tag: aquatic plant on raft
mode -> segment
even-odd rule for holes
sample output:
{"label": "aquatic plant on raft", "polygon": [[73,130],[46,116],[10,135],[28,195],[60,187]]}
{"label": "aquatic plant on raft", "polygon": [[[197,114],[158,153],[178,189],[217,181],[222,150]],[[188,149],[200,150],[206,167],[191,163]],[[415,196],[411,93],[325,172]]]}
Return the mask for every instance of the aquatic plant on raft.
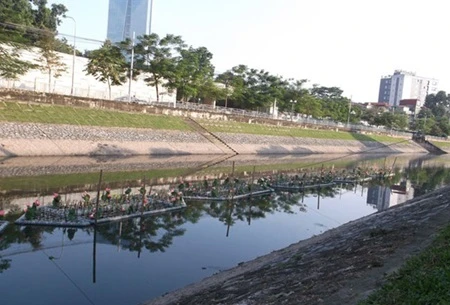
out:
{"label": "aquatic plant on raft", "polygon": [[90,202],[90,195],[86,192],[84,192],[82,196],[82,198],[85,204],[91,203]]}
{"label": "aquatic plant on raft", "polygon": [[40,204],[39,200],[35,200],[30,207],[30,205],[27,205],[27,207],[25,210],[25,217],[27,220],[31,220],[36,218],[37,214],[37,209]]}
{"label": "aquatic plant on raft", "polygon": [[101,197],[102,200],[105,201],[110,201],[111,197],[112,197],[111,193],[111,189],[110,188],[106,188]]}
{"label": "aquatic plant on raft", "polygon": [[54,193],[53,196],[52,206],[56,208],[60,208],[61,206],[61,197],[58,193]]}

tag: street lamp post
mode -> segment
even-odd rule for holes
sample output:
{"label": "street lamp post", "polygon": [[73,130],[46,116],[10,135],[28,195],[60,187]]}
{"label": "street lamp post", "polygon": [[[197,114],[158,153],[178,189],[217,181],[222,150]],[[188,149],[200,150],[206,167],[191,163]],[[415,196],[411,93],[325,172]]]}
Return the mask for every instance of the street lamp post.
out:
{"label": "street lamp post", "polygon": [[348,111],[347,122],[347,127],[349,127],[350,123],[351,106],[351,104],[352,98],[350,98],[349,103]]}
{"label": "street lamp post", "polygon": [[129,80],[128,97],[128,102],[131,102],[131,88],[133,75],[134,61],[134,48],[135,32],[133,32],[133,34],[131,44],[131,54],[130,71]]}
{"label": "street lamp post", "polygon": [[292,103],[291,110],[291,121],[293,121],[294,109],[294,104],[298,103],[297,102],[296,100],[290,100],[291,105]]}
{"label": "street lamp post", "polygon": [[73,97],[74,93],[74,84],[75,68],[76,50],[76,22],[74,18],[70,16],[65,16],[65,18],[69,18],[69,19],[73,20],[74,24],[73,44],[73,53],[72,68],[72,72],[71,89],[71,94]]}

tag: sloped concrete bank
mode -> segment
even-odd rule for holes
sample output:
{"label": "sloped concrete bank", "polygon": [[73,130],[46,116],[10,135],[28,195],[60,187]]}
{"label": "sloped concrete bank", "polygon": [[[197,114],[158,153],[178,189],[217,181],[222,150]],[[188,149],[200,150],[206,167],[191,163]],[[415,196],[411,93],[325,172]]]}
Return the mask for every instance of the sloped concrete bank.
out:
{"label": "sloped concrete bank", "polygon": [[0,122],[0,156],[57,156],[138,155],[178,155],[201,154],[234,154],[234,150],[240,154],[294,154],[319,153],[427,153],[424,149],[412,141],[399,138],[397,143],[385,143],[370,141],[299,138],[283,136],[269,136],[242,134],[220,133],[215,134],[223,141],[212,141],[204,135],[198,132],[175,131],[128,128],[96,127],[26,123],[14,123]]}
{"label": "sloped concrete bank", "polygon": [[450,187],[446,187],[381,212],[370,215],[282,249],[217,274],[179,290],[145,303],[145,305],[173,305],[177,304],[190,305],[204,304],[239,305],[318,304],[355,304],[384,283],[387,275],[398,269],[408,257],[418,253],[430,244],[437,232],[448,224],[450,213]]}

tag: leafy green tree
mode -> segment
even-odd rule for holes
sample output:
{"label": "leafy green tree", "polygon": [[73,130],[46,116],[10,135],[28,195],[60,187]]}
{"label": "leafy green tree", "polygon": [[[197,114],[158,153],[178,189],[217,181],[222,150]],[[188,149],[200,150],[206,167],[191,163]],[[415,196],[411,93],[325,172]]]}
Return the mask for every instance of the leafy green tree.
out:
{"label": "leafy green tree", "polygon": [[431,94],[427,96],[424,106],[421,110],[418,115],[419,119],[430,118],[434,118],[435,125],[425,124],[425,120],[416,122],[416,128],[426,128],[429,133],[433,135],[438,136],[448,135],[450,131],[449,119],[450,113],[450,96],[444,91],[440,91],[436,94]]}
{"label": "leafy green tree", "polygon": [[31,69],[37,66],[33,64],[20,58],[20,48],[12,44],[5,44],[0,46],[0,77],[7,79],[11,79],[13,80],[18,79],[19,75],[23,75]]}
{"label": "leafy green tree", "polygon": [[31,6],[28,0],[0,0],[0,77],[8,79],[16,79],[21,75],[25,74],[33,65],[29,62],[21,59],[20,56],[21,43],[25,42],[23,36],[25,32],[24,28],[18,27],[15,25],[31,26],[33,21],[33,16]]}
{"label": "leafy green tree", "polygon": [[[47,44],[49,34],[55,36],[56,29],[67,10],[65,6],[60,4],[53,4],[50,9],[47,6],[47,0],[0,0],[0,76],[9,79],[16,79],[21,75],[25,74],[28,70],[37,67],[29,62],[20,58],[20,51],[27,46]],[[54,57],[46,51],[42,55],[46,58]]]}
{"label": "leafy green tree", "polygon": [[440,106],[444,106],[442,107],[449,108],[450,106],[450,96],[444,91],[440,91],[436,94],[431,94],[426,97],[424,106],[432,110],[437,107]]}
{"label": "leafy green tree", "polygon": [[219,87],[213,80],[208,80],[208,81],[202,84],[198,89],[198,98],[209,99],[207,98],[212,99],[217,101],[217,100],[226,98],[228,91],[224,88]]}
{"label": "leafy green tree", "polygon": [[226,71],[225,73],[220,74],[216,77],[216,81],[224,85],[224,89],[225,107],[226,109],[228,105],[228,99],[232,94],[234,90],[233,81],[234,83],[235,78],[234,74],[230,71]]}
{"label": "leafy green tree", "polygon": [[293,100],[293,101],[297,100],[297,101],[301,99],[305,95],[309,94],[308,89],[304,88],[304,84],[305,84],[309,81],[306,79],[302,79],[300,80],[289,80],[285,89],[285,93],[284,100],[287,101]]}
{"label": "leafy green tree", "polygon": [[[74,47],[71,45],[69,43],[66,38],[61,38],[63,39],[55,39],[54,44],[54,51],[58,52],[72,55],[73,53]],[[77,56],[83,56],[83,55],[79,50],[75,50]]]}
{"label": "leafy green tree", "polygon": [[179,100],[188,101],[189,99],[198,97],[200,87],[211,81],[213,79],[214,71],[214,67],[211,62],[213,54],[207,50],[207,48],[203,47],[195,48],[191,47],[189,48],[180,50],[180,55],[177,61],[175,71],[172,77],[169,78],[167,86],[170,88],[177,90],[177,99]]}
{"label": "leafy green tree", "polygon": [[50,9],[47,6],[48,0],[32,0],[32,2],[36,8],[33,10],[34,22],[33,24],[35,27],[48,29],[52,31],[56,31],[61,22],[61,17],[63,17],[67,11],[67,9],[64,5],[60,4],[52,4]]}
{"label": "leafy green tree", "polygon": [[318,98],[312,95],[308,94],[299,99],[298,104],[298,108],[300,113],[317,118],[322,116],[321,106],[321,100]]}
{"label": "leafy green tree", "polygon": [[426,134],[430,134],[432,128],[436,123],[435,117],[431,109],[427,108],[428,107],[423,107],[417,116],[414,126],[415,129],[423,132]]}
{"label": "leafy green tree", "polygon": [[34,19],[32,6],[29,0],[0,0],[0,43],[27,43],[27,39],[24,39],[24,35],[26,32],[26,28],[34,25]]}
{"label": "leafy green tree", "polygon": [[321,99],[338,99],[342,98],[342,96],[343,90],[337,87],[330,87],[320,86],[316,84],[314,84],[312,89],[311,90],[311,95]]}
{"label": "leafy green tree", "polygon": [[114,45],[107,39],[99,49],[92,51],[89,55],[89,61],[85,70],[88,75],[93,75],[97,80],[108,83],[109,98],[111,99],[111,86],[120,85],[126,80],[126,76],[127,64],[124,56],[119,47]]}
{"label": "leafy green tree", "polygon": [[55,39],[53,35],[50,34],[45,36],[43,34],[38,46],[40,49],[39,54],[40,52],[40,61],[41,63],[40,68],[42,72],[46,72],[48,75],[48,92],[51,92],[51,87],[52,77],[57,78],[64,72],[66,71],[67,66],[61,61],[61,57],[58,53],[54,51]]}
{"label": "leafy green tree", "polygon": [[230,102],[233,107],[238,108],[248,108],[245,105],[244,94],[247,89],[246,80],[246,74],[248,71],[248,67],[244,65],[238,65],[223,73],[218,75],[216,78],[216,81],[223,84],[225,87],[225,92],[224,103],[225,107],[228,107]]}
{"label": "leafy green tree", "polygon": [[180,36],[177,36],[169,34],[162,38],[161,38],[156,34],[152,34],[148,35],[145,35],[139,38],[140,42],[136,45],[136,61],[138,69],[151,75],[144,80],[150,86],[154,86],[156,91],[157,100],[159,103],[159,92],[160,86],[167,86],[167,79],[173,79],[176,72],[176,63],[174,55],[179,52],[184,45],[184,43]]}

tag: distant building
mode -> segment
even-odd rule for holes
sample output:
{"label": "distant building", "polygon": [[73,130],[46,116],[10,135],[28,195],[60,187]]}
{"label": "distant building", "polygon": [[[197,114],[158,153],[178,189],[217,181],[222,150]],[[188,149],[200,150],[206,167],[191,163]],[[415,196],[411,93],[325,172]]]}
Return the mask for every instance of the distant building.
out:
{"label": "distant building", "polygon": [[152,10],[153,0],[109,0],[108,24],[107,33],[107,39],[115,43],[125,40],[127,38],[133,38],[133,31],[136,37],[143,35],[147,35],[151,33],[151,28]]}
{"label": "distant building", "polygon": [[367,198],[366,202],[372,205],[377,208],[378,211],[382,211],[388,209],[390,205],[391,194],[391,190],[389,187],[385,186],[370,186],[368,189]]}
{"label": "distant building", "polygon": [[362,104],[362,106],[366,109],[377,109],[377,110],[382,112],[390,110],[389,109],[389,104],[385,102],[373,103],[369,103],[371,102]]}
{"label": "distant building", "polygon": [[367,198],[366,202],[374,207],[379,211],[382,211],[411,199],[414,197],[414,189],[411,184],[410,180],[402,180],[398,184],[389,186],[369,186],[367,194]]}
{"label": "distant building", "polygon": [[418,99],[404,99],[399,102],[399,108],[403,110],[406,114],[411,115],[415,117],[418,113],[420,110],[419,106],[420,102]]}
{"label": "distant building", "polygon": [[419,110],[423,105],[428,94],[433,94],[437,93],[438,80],[435,79],[418,76],[414,73],[401,70],[396,70],[393,75],[386,76],[381,78],[380,83],[378,102],[384,102],[389,104],[389,106],[400,106],[400,100],[409,99],[417,99]]}

